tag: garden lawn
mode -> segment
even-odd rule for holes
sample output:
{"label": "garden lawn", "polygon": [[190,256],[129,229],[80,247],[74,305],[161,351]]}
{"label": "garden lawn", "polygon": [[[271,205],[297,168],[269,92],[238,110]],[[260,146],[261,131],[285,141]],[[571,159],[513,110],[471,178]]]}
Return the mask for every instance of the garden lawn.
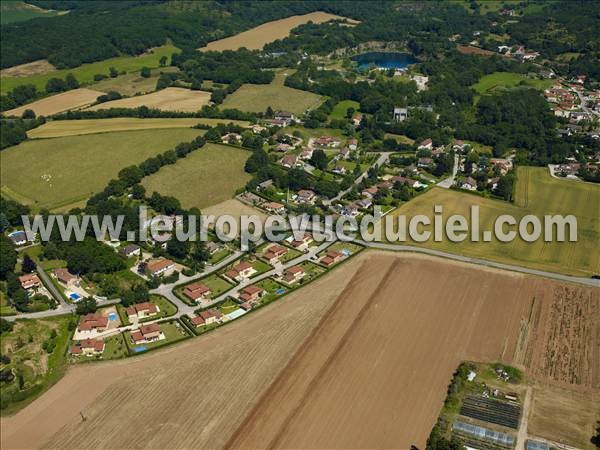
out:
{"label": "garden lawn", "polygon": [[201,209],[232,198],[236,190],[244,186],[251,176],[244,171],[244,164],[251,154],[248,150],[219,144],[206,144],[204,147],[179,160],[175,164],[162,167],[159,171],[143,180],[142,184],[149,194],[156,191],[163,195],[173,196],[180,200],[184,208],[196,207]]}
{"label": "garden lawn", "polygon": [[2,189],[3,195],[29,205],[36,209],[44,208],[51,209],[78,202],[103,189],[111,178],[115,178],[121,169],[132,164],[138,164],[150,157],[174,148],[179,142],[189,142],[204,132],[194,129],[167,129],[163,130],[128,131],[27,141],[4,150],[0,153]]}
{"label": "garden lawn", "polygon": [[360,106],[359,102],[351,100],[342,100],[336,104],[331,113],[329,117],[330,119],[341,120],[346,119],[346,116],[348,108],[352,108],[356,111],[358,111]]}

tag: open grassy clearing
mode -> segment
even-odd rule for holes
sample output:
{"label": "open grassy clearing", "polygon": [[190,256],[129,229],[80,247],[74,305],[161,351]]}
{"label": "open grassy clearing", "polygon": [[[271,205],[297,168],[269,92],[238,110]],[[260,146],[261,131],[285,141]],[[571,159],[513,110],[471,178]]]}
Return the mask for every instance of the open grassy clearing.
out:
{"label": "open grassy clearing", "polygon": [[204,105],[209,104],[211,93],[203,91],[195,91],[183,88],[170,87],[149,94],[111,101],[92,106],[88,110],[94,111],[113,108],[136,108],[142,106],[168,111],[194,112],[200,110]]}
{"label": "open grassy clearing", "polygon": [[543,90],[553,85],[554,81],[549,79],[548,80],[532,79],[522,74],[507,72],[495,72],[484,76],[472,87],[481,95],[490,94],[498,89],[502,89],[518,87],[532,87],[541,90]]}
{"label": "open grassy clearing", "polygon": [[414,142],[414,140],[404,135],[389,133],[385,133],[384,138],[387,139],[392,139],[396,140],[397,143],[412,145]]}
{"label": "open grassy clearing", "polygon": [[2,188],[2,194],[38,208],[54,208],[80,201],[103,189],[108,181],[116,176],[120,169],[132,164],[140,163],[149,157],[173,148],[178,143],[191,140],[204,132],[196,129],[167,129],[159,130],[129,131],[26,141],[17,146],[6,149],[0,153]]}
{"label": "open grassy clearing", "polygon": [[34,111],[37,116],[47,116],[74,109],[78,109],[90,105],[96,101],[97,97],[103,94],[103,92],[85,88],[76,89],[50,96],[22,106],[4,112],[5,116],[21,116],[25,110],[30,109]]}
{"label": "open grassy clearing", "polygon": [[333,109],[329,117],[330,119],[334,119],[341,120],[346,119],[346,115],[348,108],[352,108],[357,112],[360,106],[359,102],[351,100],[344,100],[337,103]]}
{"label": "open grassy clearing", "polygon": [[0,70],[0,76],[2,77],[9,76],[14,77],[27,76],[37,74],[41,74],[56,70],[56,68],[46,60],[44,59],[23,64]]}
{"label": "open grassy clearing", "polygon": [[99,74],[109,75],[109,67],[114,67],[120,72],[131,72],[138,71],[143,67],[154,68],[158,68],[160,59],[163,55],[168,57],[167,65],[170,65],[170,58],[172,54],[180,52],[180,50],[172,45],[165,45],[163,46],[154,48],[143,54],[138,56],[123,56],[111,58],[99,62],[84,64],[78,67],[70,69],[62,69],[44,73],[27,76],[15,77],[2,76],[1,81],[0,92],[5,93],[12,90],[17,86],[27,84],[34,84],[38,90],[43,91],[48,80],[55,77],[64,78],[68,73],[72,73],[80,83],[90,84],[94,83],[94,75]]}
{"label": "open grassy clearing", "polygon": [[[232,36],[211,42],[204,47],[200,48],[201,51],[213,51],[236,50],[242,47],[245,47],[252,50],[261,49],[267,44],[276,40],[286,38],[292,29],[309,22],[318,23],[322,23],[338,19],[344,19],[343,17],[319,11],[307,14],[293,16],[278,20],[268,22],[246,31]],[[347,20],[354,22],[350,19]]]}
{"label": "open grassy clearing", "polygon": [[[491,242],[470,242],[469,238],[460,243],[452,243],[444,236],[443,242],[434,242],[433,238],[427,242],[419,244],[407,238],[407,243],[414,245],[422,245],[436,249],[464,255],[520,265],[533,268],[581,276],[589,276],[600,272],[600,255],[594,251],[600,238],[600,224],[597,219],[600,213],[600,187],[594,185],[551,178],[546,168],[520,167],[517,171],[518,179],[515,196],[515,204],[483,198],[479,196],[455,191],[435,188],[405,204],[391,214],[395,216],[405,214],[408,220],[416,214],[425,214],[433,221],[433,205],[442,205],[445,219],[454,213],[469,218],[471,205],[478,205],[480,209],[480,233],[486,230],[493,231],[496,218],[505,214],[512,215],[518,221],[527,214],[533,214],[542,220],[544,215],[550,214],[573,215],[577,218],[578,238],[577,242],[544,242],[543,238],[535,242],[528,243],[518,238],[511,242],[505,243],[498,241],[493,237]],[[508,227],[516,231],[518,227]]]}
{"label": "open grassy clearing", "polygon": [[156,191],[163,195],[169,195],[178,198],[185,208],[195,207],[202,208],[217,204],[232,197],[237,189],[244,186],[251,176],[244,171],[244,164],[251,154],[247,150],[216,144],[207,144],[202,148],[183,159],[178,160],[176,164],[163,167],[156,173],[144,179],[142,183],[149,193]]}
{"label": "open grassy clearing", "polygon": [[29,138],[33,139],[38,138],[50,138],[71,136],[122,131],[145,130],[167,129],[174,128],[189,128],[199,124],[204,124],[212,126],[222,123],[228,123],[232,122],[241,126],[247,126],[249,122],[241,121],[232,121],[220,119],[202,118],[149,118],[145,119],[125,117],[121,118],[50,121],[41,126],[27,132]]}
{"label": "open grassy clearing", "polygon": [[144,94],[154,91],[156,88],[157,81],[161,73],[169,73],[178,72],[177,67],[163,67],[151,70],[151,76],[147,78],[141,77],[139,71],[128,73],[112,78],[107,78],[94,84],[94,89],[106,92],[115,91],[126,96],[132,96],[138,94]]}
{"label": "open grassy clearing", "polygon": [[34,5],[28,4],[26,2],[13,0],[3,0],[0,3],[0,24],[5,24],[24,21],[41,17],[50,17],[66,13],[66,11],[58,11],[40,8]]}
{"label": "open grassy clearing", "polygon": [[321,104],[323,98],[316,94],[306,91],[290,88],[283,85],[285,78],[292,71],[281,70],[277,72],[273,82],[267,85],[262,85],[246,84],[242,86],[234,93],[226,97],[222,105],[222,109],[233,108],[249,112],[263,112],[270,106],[274,111],[283,110],[292,112],[296,114],[302,114],[308,109],[314,108]]}

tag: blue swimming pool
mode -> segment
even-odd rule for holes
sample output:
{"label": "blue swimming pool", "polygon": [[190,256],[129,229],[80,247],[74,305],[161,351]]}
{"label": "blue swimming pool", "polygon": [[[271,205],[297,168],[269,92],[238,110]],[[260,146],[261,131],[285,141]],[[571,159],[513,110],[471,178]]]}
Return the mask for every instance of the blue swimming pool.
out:
{"label": "blue swimming pool", "polygon": [[117,313],[112,312],[108,314],[108,319],[109,321],[113,321],[117,320]]}
{"label": "blue swimming pool", "polygon": [[352,253],[347,249],[342,249],[341,253],[345,256],[346,256],[346,257],[350,255]]}
{"label": "blue swimming pool", "polygon": [[285,289],[281,288],[277,289],[276,292],[277,294],[281,294],[285,293]]}
{"label": "blue swimming pool", "polygon": [[81,296],[79,294],[75,293],[71,293],[70,295],[69,293],[69,298],[73,300],[73,301],[77,301],[81,299]]}
{"label": "blue swimming pool", "polygon": [[132,350],[136,353],[138,353],[146,351],[148,349],[144,346],[139,346],[141,347],[136,347]]}

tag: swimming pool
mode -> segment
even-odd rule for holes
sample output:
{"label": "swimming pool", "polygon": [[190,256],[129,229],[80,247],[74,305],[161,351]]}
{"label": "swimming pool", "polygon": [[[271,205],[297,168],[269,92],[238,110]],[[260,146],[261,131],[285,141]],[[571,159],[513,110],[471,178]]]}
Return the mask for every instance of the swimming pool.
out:
{"label": "swimming pool", "polygon": [[348,257],[351,253],[348,249],[342,249],[341,252],[344,256]]}
{"label": "swimming pool", "polygon": [[136,347],[132,350],[136,353],[138,353],[146,351],[148,349],[144,346],[139,346],[141,347]]}
{"label": "swimming pool", "polygon": [[70,293],[69,296],[70,299],[74,301],[77,301],[81,299],[81,296],[79,294],[75,293]]}
{"label": "swimming pool", "polygon": [[117,320],[117,313],[112,312],[108,314],[108,319],[109,321],[113,321]]}
{"label": "swimming pool", "polygon": [[281,288],[280,288],[275,291],[277,294],[281,294],[285,293],[285,289]]}

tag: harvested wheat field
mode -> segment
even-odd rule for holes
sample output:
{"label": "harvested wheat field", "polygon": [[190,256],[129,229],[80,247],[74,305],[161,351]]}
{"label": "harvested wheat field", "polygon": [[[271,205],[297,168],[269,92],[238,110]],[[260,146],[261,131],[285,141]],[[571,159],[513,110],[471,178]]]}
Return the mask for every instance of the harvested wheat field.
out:
{"label": "harvested wheat field", "polygon": [[0,76],[20,77],[39,74],[44,74],[56,70],[54,66],[45,59],[40,59],[42,60],[33,61],[29,63],[22,64],[0,70]]}
{"label": "harvested wheat field", "polygon": [[205,105],[209,103],[211,94],[205,91],[196,91],[183,88],[169,87],[153,93],[116,100],[95,105],[87,109],[94,111],[113,108],[136,108],[142,106],[168,111],[194,112],[199,110]]}
{"label": "harvested wheat field", "polygon": [[21,116],[25,110],[30,109],[34,111],[37,116],[47,116],[74,109],[78,109],[89,105],[95,102],[98,96],[103,95],[103,92],[85,88],[79,88],[48,97],[42,99],[4,112],[6,116]]}
{"label": "harvested wheat field", "polygon": [[[422,448],[443,403],[451,375],[462,359],[512,362],[523,357],[525,371],[541,383],[568,386],[567,373],[576,373],[580,384],[568,387],[583,393],[596,392],[598,364],[563,364],[561,372],[538,370],[548,364],[547,351],[528,351],[534,339],[539,341],[532,348],[552,348],[554,339],[547,317],[554,315],[560,324],[574,317],[569,306],[552,313],[566,295],[586,301],[595,327],[590,336],[566,332],[561,340],[569,347],[584,350],[597,344],[599,290],[564,285],[545,279],[492,270],[425,256],[368,251],[300,290],[229,325],[185,343],[130,360],[76,367],[39,399],[13,417],[2,420],[2,447],[105,448],[406,448],[413,444]],[[573,360],[584,359],[573,353]]]}
{"label": "harvested wheat field", "polygon": [[263,211],[252,207],[236,199],[229,199],[219,203],[202,209],[202,213],[206,215],[213,215],[216,217],[223,215],[230,215],[239,220],[242,215],[257,215],[262,221],[266,220],[267,216]]}
{"label": "harvested wheat field", "polygon": [[[200,48],[201,51],[213,51],[236,50],[242,47],[252,50],[260,50],[267,44],[276,40],[286,38],[292,29],[309,22],[317,23],[317,24],[339,19],[342,20],[346,18],[339,16],[319,11],[303,15],[297,15],[274,21],[268,22],[246,31],[226,38],[211,42],[204,47]],[[357,22],[347,18],[352,24]]]}

